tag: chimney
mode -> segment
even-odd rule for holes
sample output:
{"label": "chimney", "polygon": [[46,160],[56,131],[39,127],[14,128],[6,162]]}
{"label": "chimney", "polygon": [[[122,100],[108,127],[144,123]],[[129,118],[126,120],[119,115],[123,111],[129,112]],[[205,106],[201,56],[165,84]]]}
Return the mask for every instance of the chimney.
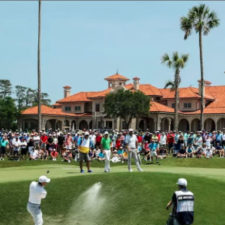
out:
{"label": "chimney", "polygon": [[133,85],[135,90],[139,90],[139,84],[140,78],[138,77],[134,77],[133,80]]}
{"label": "chimney", "polygon": [[[203,87],[203,95],[205,95],[205,86],[210,86],[211,84],[211,82],[206,80],[204,80]],[[201,80],[198,80],[199,86],[199,95],[201,95]]]}
{"label": "chimney", "polygon": [[70,93],[71,87],[70,86],[66,86],[62,87],[64,88],[64,98],[68,97],[72,94]]}

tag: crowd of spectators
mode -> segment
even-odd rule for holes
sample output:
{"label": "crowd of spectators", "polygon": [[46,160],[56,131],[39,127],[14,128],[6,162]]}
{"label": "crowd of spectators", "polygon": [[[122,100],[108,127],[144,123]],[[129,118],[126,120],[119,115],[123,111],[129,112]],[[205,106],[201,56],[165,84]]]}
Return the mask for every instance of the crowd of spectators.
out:
{"label": "crowd of spectators", "polygon": [[[137,137],[137,147],[139,159],[152,163],[155,159],[157,163],[159,159],[167,158],[168,156],[180,158],[205,158],[209,159],[216,156],[221,158],[224,157],[225,141],[225,132],[219,131],[208,132],[204,131],[192,132],[163,132],[157,131],[152,133],[147,130],[144,132],[133,132]],[[5,160],[6,158],[10,160],[54,160],[52,161],[61,160],[69,163],[73,160],[79,160],[79,145],[84,135],[84,131],[79,130],[71,132],[54,131],[42,132],[38,133],[34,131],[28,132],[20,132],[4,131],[0,131],[0,160]],[[108,133],[111,140],[111,147],[112,155],[111,160],[113,163],[126,161],[128,156],[127,151],[126,138],[128,134],[126,130],[119,132],[115,130]],[[89,154],[92,160],[105,161],[105,156],[104,152],[101,146],[101,140],[104,134],[104,133],[97,130],[89,130],[89,137],[91,145]]]}

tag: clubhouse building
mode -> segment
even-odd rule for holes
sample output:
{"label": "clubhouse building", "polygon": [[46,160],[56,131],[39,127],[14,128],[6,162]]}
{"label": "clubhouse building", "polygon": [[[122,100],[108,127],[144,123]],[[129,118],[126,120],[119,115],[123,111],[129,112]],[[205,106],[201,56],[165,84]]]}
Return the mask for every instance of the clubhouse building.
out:
{"label": "clubhouse building", "polygon": [[[108,83],[108,87],[104,90],[97,92],[79,92],[71,95],[71,86],[64,86],[64,98],[59,100],[51,107],[42,105],[41,109],[42,115],[42,130],[55,129],[65,130],[88,129],[123,129],[125,125],[123,120],[119,118],[107,118],[104,114],[104,100],[106,95],[111,92],[121,88],[134,91],[138,90],[151,97],[149,109],[149,116],[141,118],[134,118],[131,123],[132,129],[144,130],[148,128],[151,131],[158,130],[162,130],[166,131],[173,130],[174,126],[174,117],[175,95],[174,90],[158,88],[149,84],[144,84],[140,83],[140,78],[134,77],[131,82],[124,76],[117,73],[105,78]],[[205,101],[204,116],[204,129],[209,131],[216,130],[225,128],[225,94],[225,86],[212,86],[209,81],[205,81],[204,94]],[[179,89],[180,102],[179,103],[179,130],[186,131],[196,131],[200,129],[200,92],[199,87],[186,87]],[[38,111],[37,106],[26,109],[22,112],[19,122],[21,129],[37,129],[38,121]]]}

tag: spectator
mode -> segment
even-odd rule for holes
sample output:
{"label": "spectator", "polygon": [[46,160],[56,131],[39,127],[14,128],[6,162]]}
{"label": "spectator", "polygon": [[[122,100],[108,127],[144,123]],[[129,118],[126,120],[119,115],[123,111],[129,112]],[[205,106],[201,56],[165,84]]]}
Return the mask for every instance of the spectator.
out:
{"label": "spectator", "polygon": [[24,136],[21,140],[21,145],[20,143],[21,149],[21,155],[22,159],[26,159],[28,150],[26,138],[25,140]]}
{"label": "spectator", "polygon": [[53,161],[56,161],[58,157],[58,153],[55,148],[51,151],[51,156]]}
{"label": "spectator", "polygon": [[4,160],[5,158],[5,157],[7,146],[9,146],[9,142],[6,136],[4,135],[0,142],[0,160]]}
{"label": "spectator", "polygon": [[156,143],[156,139],[152,139],[152,141],[149,145],[150,153],[150,161],[154,162],[153,161],[154,157],[156,158],[156,163],[160,163],[158,161],[158,157],[157,153],[159,146],[157,142]]}

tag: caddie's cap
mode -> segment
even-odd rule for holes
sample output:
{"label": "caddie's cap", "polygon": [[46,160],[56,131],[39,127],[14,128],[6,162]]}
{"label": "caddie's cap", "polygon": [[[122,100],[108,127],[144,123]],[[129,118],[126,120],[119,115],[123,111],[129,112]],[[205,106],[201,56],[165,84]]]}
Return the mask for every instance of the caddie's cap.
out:
{"label": "caddie's cap", "polygon": [[177,185],[187,187],[187,180],[184,178],[179,178],[177,182]]}

